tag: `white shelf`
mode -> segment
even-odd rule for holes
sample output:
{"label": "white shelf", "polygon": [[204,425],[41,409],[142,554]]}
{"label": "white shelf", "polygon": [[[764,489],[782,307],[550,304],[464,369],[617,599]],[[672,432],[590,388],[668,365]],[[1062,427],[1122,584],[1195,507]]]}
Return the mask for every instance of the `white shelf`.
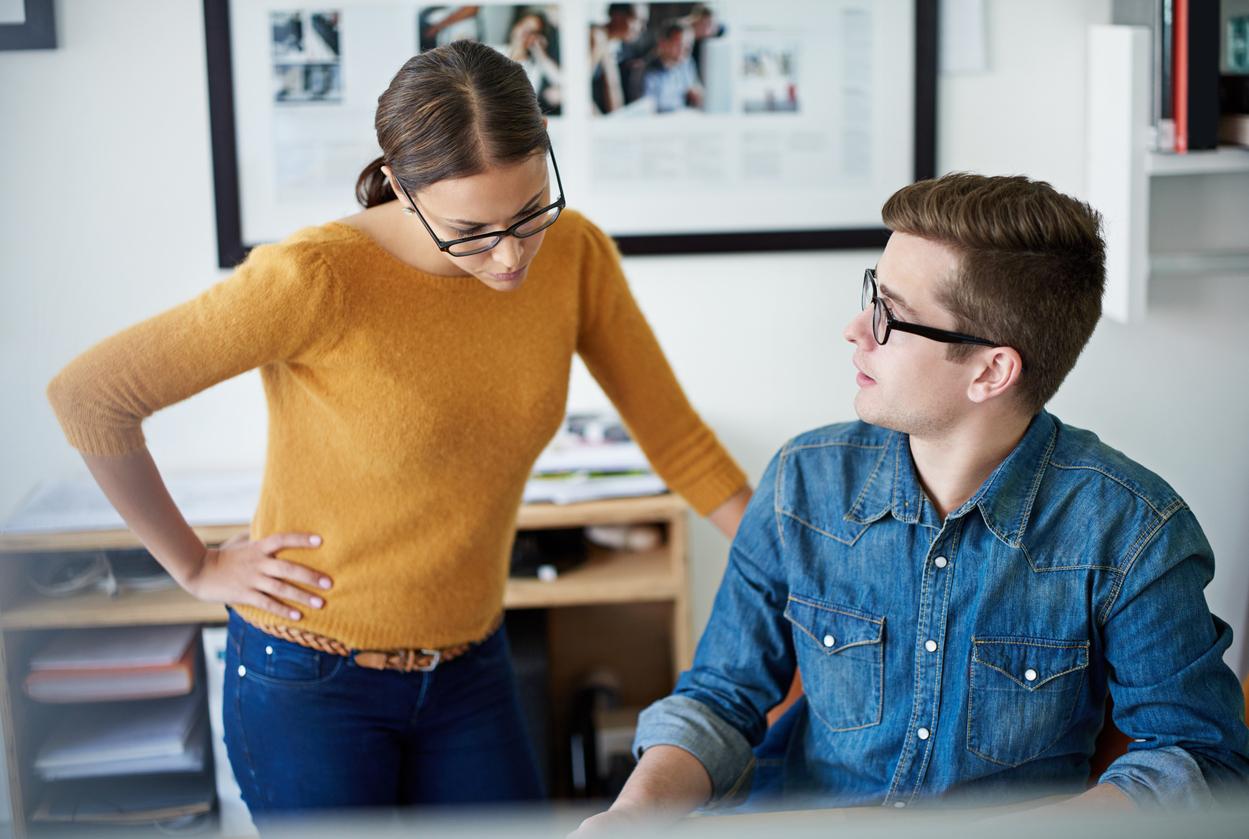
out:
{"label": "white shelf", "polygon": [[1211,250],[1207,251],[1162,252],[1151,254],[1149,264],[1150,275],[1181,275],[1185,276],[1210,275],[1249,274],[1249,251],[1227,251]]}
{"label": "white shelf", "polygon": [[1193,151],[1183,154],[1150,151],[1145,158],[1146,172],[1153,176],[1249,173],[1249,149],[1229,146],[1224,146],[1214,150],[1202,151]]}
{"label": "white shelf", "polygon": [[[1154,252],[1160,242],[1150,243],[1151,195],[1154,178],[1216,175],[1194,186],[1194,201],[1226,197],[1222,190],[1245,191],[1245,179],[1237,176],[1249,173],[1249,149],[1229,146],[1180,154],[1153,151],[1150,147],[1150,85],[1152,56],[1148,28],[1135,26],[1093,25],[1088,31],[1088,78],[1086,154],[1086,200],[1102,214],[1106,254],[1106,288],[1102,306],[1105,317],[1122,322],[1138,322],[1146,316],[1149,279],[1166,275],[1249,274],[1249,249],[1234,248]],[[1249,218],[1249,201],[1245,201],[1245,215]]]}

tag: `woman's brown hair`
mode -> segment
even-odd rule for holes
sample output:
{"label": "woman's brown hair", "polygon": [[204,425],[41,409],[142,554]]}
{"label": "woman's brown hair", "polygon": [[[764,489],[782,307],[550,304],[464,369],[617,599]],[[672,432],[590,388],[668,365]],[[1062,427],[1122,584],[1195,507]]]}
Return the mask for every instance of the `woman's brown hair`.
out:
{"label": "woman's brown hair", "polygon": [[400,69],[378,101],[375,126],[382,155],[365,167],[356,183],[356,198],[367,209],[396,198],[380,168],[387,164],[408,191],[414,193],[440,180],[475,175],[493,166],[518,162],[548,147],[548,140],[537,98],[523,68],[490,46],[468,41],[457,41],[411,57]]}

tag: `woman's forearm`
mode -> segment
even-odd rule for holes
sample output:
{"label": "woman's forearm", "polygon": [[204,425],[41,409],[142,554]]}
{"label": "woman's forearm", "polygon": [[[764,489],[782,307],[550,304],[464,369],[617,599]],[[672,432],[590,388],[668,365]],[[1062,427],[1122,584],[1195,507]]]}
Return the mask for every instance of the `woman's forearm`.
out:
{"label": "woman's forearm", "polygon": [[751,487],[745,486],[709,514],[706,518],[731,540],[734,538],[741,520],[752,494]]}
{"label": "woman's forearm", "polygon": [[144,447],[126,454],[114,456],[83,455],[89,470],[115,508],[144,545],[181,586],[188,587],[200,569],[207,547],[192,529],[174,503],[148,449]]}

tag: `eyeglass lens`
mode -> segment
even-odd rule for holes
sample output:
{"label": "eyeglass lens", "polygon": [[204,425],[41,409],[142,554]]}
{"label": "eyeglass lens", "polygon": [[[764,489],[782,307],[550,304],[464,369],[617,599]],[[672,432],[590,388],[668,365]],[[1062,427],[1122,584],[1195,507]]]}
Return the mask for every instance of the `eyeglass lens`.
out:
{"label": "eyeglass lens", "polygon": [[[513,231],[514,235],[520,238],[525,238],[535,235],[553,224],[557,219],[562,209],[556,205],[540,215],[528,220]],[[489,238],[469,241],[453,244],[448,247],[448,253],[455,256],[464,256],[478,254],[494,248],[501,240],[501,235]]]}
{"label": "eyeglass lens", "polygon": [[873,335],[879,344],[884,344],[888,336],[888,320],[884,305],[877,292],[875,282],[869,270],[864,275],[861,297],[861,308],[866,309],[869,305],[873,306],[872,319]]}

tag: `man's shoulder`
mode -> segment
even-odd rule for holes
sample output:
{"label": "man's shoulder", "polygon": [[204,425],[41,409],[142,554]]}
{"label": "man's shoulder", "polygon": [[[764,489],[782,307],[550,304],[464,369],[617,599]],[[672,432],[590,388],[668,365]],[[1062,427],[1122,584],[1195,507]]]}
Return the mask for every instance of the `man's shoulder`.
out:
{"label": "man's shoulder", "polygon": [[1103,503],[1142,504],[1160,513],[1168,514],[1183,506],[1183,500],[1170,484],[1155,472],[1104,442],[1093,432],[1056,421],[1059,428],[1048,464],[1053,473],[1053,484],[1064,493],[1095,493]]}
{"label": "man's shoulder", "polygon": [[879,464],[894,435],[891,431],[857,421],[828,425],[807,431],[790,439],[776,454],[777,486],[782,495],[798,486],[818,491],[828,500],[835,499],[840,492],[857,491]]}
{"label": "man's shoulder", "polygon": [[1058,432],[1033,497],[1018,521],[1001,521],[1002,532],[1019,541],[1035,570],[1100,568],[1126,573],[1145,546],[1151,543],[1164,526],[1187,507],[1176,491],[1158,475],[1099,439],[1093,432],[1058,423]]}

